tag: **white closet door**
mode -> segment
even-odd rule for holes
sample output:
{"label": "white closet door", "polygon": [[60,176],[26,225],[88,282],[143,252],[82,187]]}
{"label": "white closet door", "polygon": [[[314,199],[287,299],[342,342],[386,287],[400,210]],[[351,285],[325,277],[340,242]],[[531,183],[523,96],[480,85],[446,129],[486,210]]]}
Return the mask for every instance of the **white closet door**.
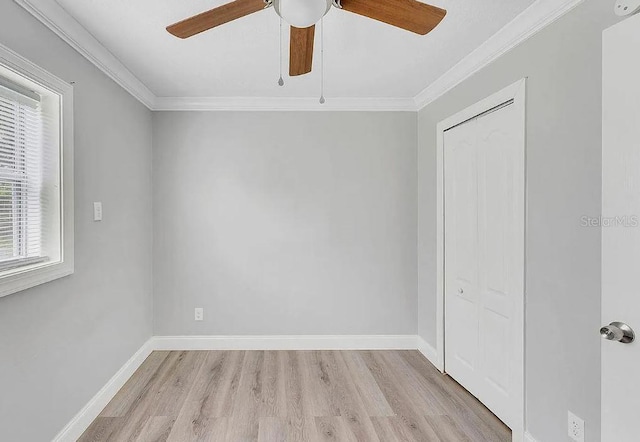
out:
{"label": "white closet door", "polygon": [[523,349],[521,334],[523,322],[524,252],[524,155],[521,136],[523,123],[514,106],[509,105],[474,119],[447,131],[444,137],[445,205],[445,370],[479,399],[511,428],[520,418],[516,415],[522,402],[522,387],[519,375]]}
{"label": "white closet door", "polygon": [[479,365],[478,343],[479,339],[478,319],[479,287],[478,190],[477,120],[473,120],[445,133],[444,139],[445,151],[445,347],[445,370],[465,385],[468,375],[477,372]]}

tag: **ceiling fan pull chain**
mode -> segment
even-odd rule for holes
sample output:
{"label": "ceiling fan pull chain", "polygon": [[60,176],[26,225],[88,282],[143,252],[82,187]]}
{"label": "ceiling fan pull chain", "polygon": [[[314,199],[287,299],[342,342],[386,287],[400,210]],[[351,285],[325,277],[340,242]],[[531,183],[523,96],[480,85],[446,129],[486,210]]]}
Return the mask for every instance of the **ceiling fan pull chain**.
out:
{"label": "ceiling fan pull chain", "polygon": [[326,100],[325,101],[324,92],[324,67],[325,69],[324,62],[324,19],[322,18],[320,23],[321,25],[321,94],[319,102],[320,104],[324,104]]}
{"label": "ceiling fan pull chain", "polygon": [[281,17],[280,19],[280,23],[279,36],[280,40],[279,47],[279,56],[280,58],[279,63],[280,77],[279,75],[278,85],[280,86],[284,86],[284,81],[282,75],[283,56],[282,53],[282,23],[283,19]]}

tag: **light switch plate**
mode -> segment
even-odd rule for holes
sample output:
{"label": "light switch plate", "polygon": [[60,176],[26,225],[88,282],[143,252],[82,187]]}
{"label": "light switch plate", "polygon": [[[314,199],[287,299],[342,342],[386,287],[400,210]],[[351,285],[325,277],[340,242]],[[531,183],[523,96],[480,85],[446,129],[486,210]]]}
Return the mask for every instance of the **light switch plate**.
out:
{"label": "light switch plate", "polygon": [[94,221],[102,221],[102,203],[100,202],[95,202],[93,203],[94,217]]}

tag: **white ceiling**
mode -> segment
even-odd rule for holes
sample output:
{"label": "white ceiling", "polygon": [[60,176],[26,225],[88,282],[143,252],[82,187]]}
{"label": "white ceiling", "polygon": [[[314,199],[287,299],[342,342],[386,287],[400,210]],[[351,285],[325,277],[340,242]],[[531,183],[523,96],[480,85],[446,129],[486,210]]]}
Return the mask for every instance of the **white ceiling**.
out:
{"label": "white ceiling", "polygon": [[[319,29],[316,35],[314,73],[293,79],[287,77],[288,31],[283,42],[285,87],[277,87],[279,50],[279,19],[272,8],[235,21],[186,40],[177,39],[166,32],[166,26],[182,19],[226,3],[226,0],[56,0],[59,4],[111,52],[158,97],[318,97],[320,84]],[[364,98],[407,98],[414,97],[535,1],[533,0],[434,0],[433,4],[448,10],[448,15],[436,29],[426,36],[420,36],[353,14],[333,8],[325,18],[325,87],[327,97]]]}

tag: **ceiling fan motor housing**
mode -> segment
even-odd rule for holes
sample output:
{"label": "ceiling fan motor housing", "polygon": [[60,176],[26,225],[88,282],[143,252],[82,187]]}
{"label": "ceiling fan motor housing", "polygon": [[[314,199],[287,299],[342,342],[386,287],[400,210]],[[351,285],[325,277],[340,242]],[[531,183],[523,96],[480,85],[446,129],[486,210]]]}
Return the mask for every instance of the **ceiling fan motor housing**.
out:
{"label": "ceiling fan motor housing", "polygon": [[316,24],[330,9],[332,4],[332,0],[273,0],[273,5],[276,12],[282,19],[290,25],[299,28],[306,28]]}

